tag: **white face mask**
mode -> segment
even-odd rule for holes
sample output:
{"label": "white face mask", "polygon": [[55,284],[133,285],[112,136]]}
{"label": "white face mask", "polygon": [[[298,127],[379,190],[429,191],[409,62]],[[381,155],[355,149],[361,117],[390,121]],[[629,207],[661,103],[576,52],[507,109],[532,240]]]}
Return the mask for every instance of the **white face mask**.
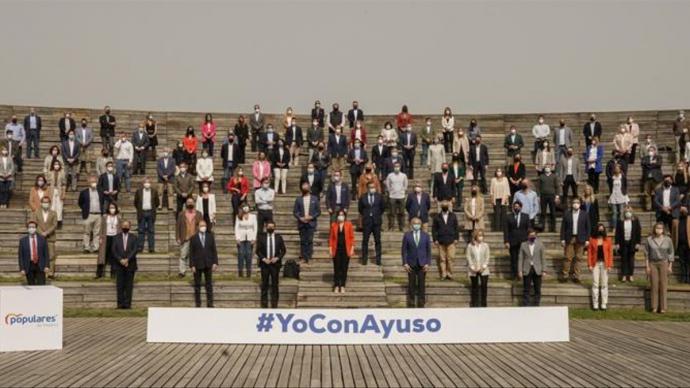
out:
{"label": "white face mask", "polygon": [[243,212],[247,213],[248,211],[249,213],[249,207],[246,206],[242,208]]}
{"label": "white face mask", "polygon": [[203,190],[204,193],[208,193],[209,192],[209,188],[208,187],[204,187]]}
{"label": "white face mask", "polygon": [[113,215],[116,214],[116,210],[115,208],[111,208],[110,210],[109,208],[109,213]]}
{"label": "white face mask", "polygon": [[344,222],[345,218],[345,216],[341,215],[337,217],[338,221],[340,222]]}
{"label": "white face mask", "polygon": [[48,203],[42,203],[41,205],[44,210],[48,210],[50,208],[50,204]]}
{"label": "white face mask", "polygon": [[94,189],[97,187],[97,183],[91,183],[90,186],[93,190]]}
{"label": "white face mask", "polygon": [[36,228],[34,227],[29,227],[28,229],[28,233],[32,235],[36,233]]}
{"label": "white face mask", "polygon": [[578,203],[576,203],[572,205],[573,210],[579,210],[580,208],[580,204]]}
{"label": "white face mask", "polygon": [[149,183],[145,183],[144,186],[144,188],[149,189],[151,186],[151,184]]}
{"label": "white face mask", "polygon": [[203,226],[199,228],[199,229],[201,233],[205,233],[207,231],[207,227]]}

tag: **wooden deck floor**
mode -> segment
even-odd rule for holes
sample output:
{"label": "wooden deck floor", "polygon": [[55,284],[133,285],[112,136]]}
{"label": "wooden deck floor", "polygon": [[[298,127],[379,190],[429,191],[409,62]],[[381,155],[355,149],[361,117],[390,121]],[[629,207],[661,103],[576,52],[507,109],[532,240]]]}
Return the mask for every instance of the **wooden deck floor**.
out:
{"label": "wooden deck floor", "polygon": [[82,386],[105,387],[140,386],[261,386],[385,387],[435,386],[688,386],[690,382],[690,324],[611,321],[571,321],[571,343],[554,344],[349,346],[290,346],[147,344],[145,340],[146,320],[140,318],[66,319],[64,351],[10,353],[0,354],[0,386]]}

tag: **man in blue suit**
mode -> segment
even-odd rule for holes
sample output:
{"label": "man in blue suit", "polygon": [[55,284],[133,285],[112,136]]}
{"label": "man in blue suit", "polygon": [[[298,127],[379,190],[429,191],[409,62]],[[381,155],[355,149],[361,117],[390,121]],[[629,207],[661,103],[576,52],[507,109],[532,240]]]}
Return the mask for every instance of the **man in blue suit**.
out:
{"label": "man in blue suit", "polygon": [[301,186],[301,191],[302,195],[295,200],[293,211],[293,215],[297,219],[300,238],[300,264],[308,264],[313,252],[313,236],[317,226],[317,219],[320,215],[319,197],[310,193],[310,186],[308,182],[303,182]]}
{"label": "man in blue suit", "polygon": [[342,169],[342,159],[346,156],[347,152],[347,141],[346,136],[341,133],[342,130],[339,126],[332,135],[329,136],[328,145],[328,153],[331,159],[332,163],[332,167],[333,171],[338,171]]}
{"label": "man in blue suit", "polygon": [[333,182],[329,187],[326,193],[326,204],[330,217],[330,222],[336,222],[338,211],[342,210],[347,214],[350,204],[350,194],[348,186],[342,182],[342,175],[340,171],[333,172]]}
{"label": "man in blue suit", "polygon": [[376,192],[376,187],[373,182],[369,182],[367,188],[367,192],[360,197],[358,204],[358,209],[360,216],[363,230],[362,241],[362,246],[361,261],[362,265],[367,265],[368,259],[368,251],[369,239],[372,234],[374,235],[376,257],[375,260],[376,265],[381,265],[381,237],[382,217],[384,210],[384,204],[382,195]]}
{"label": "man in blue suit", "polygon": [[46,274],[49,270],[49,259],[48,246],[45,238],[37,233],[37,223],[34,221],[28,221],[27,226],[28,234],[19,240],[18,257],[19,267],[22,274],[26,276],[28,285],[46,285]]}
{"label": "man in blue suit", "polygon": [[405,207],[408,214],[408,223],[415,217],[420,218],[423,226],[423,230],[428,231],[429,214],[431,204],[430,195],[422,190],[422,186],[420,182],[415,182],[413,193],[409,193],[406,200]]}
{"label": "man in blue suit", "polygon": [[115,236],[112,245],[112,257],[114,260],[114,268],[116,272],[117,304],[117,309],[131,309],[134,276],[138,268],[137,263],[137,258],[138,244],[136,235],[130,233],[131,224],[128,220],[121,223],[121,233]]}
{"label": "man in blue suit", "polygon": [[412,230],[405,233],[402,242],[402,261],[404,270],[408,273],[408,290],[407,307],[414,307],[423,308],[425,304],[425,276],[431,262],[431,249],[432,245],[430,236],[421,229],[421,220],[416,217],[412,219]]}

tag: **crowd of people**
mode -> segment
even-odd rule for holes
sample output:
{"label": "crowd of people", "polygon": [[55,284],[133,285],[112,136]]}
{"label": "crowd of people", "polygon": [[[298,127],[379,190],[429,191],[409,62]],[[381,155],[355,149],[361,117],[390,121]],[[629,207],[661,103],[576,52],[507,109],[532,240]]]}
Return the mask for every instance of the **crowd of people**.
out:
{"label": "crowd of people", "polygon": [[[148,113],[133,132],[116,130],[118,122],[108,106],[98,120],[102,149],[94,149],[95,132],[84,117],[79,126],[69,111],[59,121],[59,145],[51,146],[29,195],[28,235],[19,241],[19,265],[29,284],[42,284],[55,274],[55,237],[62,224],[65,192],[76,191],[83,173],[89,186],[78,193],[84,228],[83,251],[98,254],[96,276],[104,277],[108,269],[117,280],[118,308],[130,308],[138,252],[155,252],[155,222],[158,211],[176,212],[175,240],[179,248],[179,276],[193,272],[196,305],[201,306],[200,289],[203,276],[208,306],[213,307],[213,273],[220,265],[213,232],[217,219],[213,158],[219,141],[222,164],[220,187],[230,201],[236,242],[239,276],[251,276],[253,256],[261,273],[261,307],[278,306],[278,276],[287,250],[273,218],[275,196],[287,193],[289,168],[301,168],[300,195],[294,200],[293,213],[300,238],[299,266],[308,266],[313,256],[314,236],[324,200],[329,222],[329,252],[334,264],[333,293],[345,293],[349,261],[355,256],[355,233],[362,233],[359,262],[369,263],[369,239],[374,238],[373,263],[381,266],[383,218],[387,214],[387,230],[405,231],[401,247],[403,269],[408,275],[408,307],[425,306],[425,279],[432,262],[432,250],[438,250],[438,278],[452,280],[456,245],[467,242],[466,256],[472,307],[487,307],[487,287],[493,258],[484,237],[485,230],[502,231],[509,254],[511,277],[524,283],[524,305],[539,305],[542,280],[547,271],[546,252],[538,233],[556,231],[556,214],[562,210],[560,241],[565,254],[559,280],[580,283],[580,265],[584,260],[593,277],[592,307],[606,310],[608,301],[608,277],[617,251],[622,282],[635,280],[635,252],[643,250],[652,290],[652,310],[662,313],[667,310],[667,282],[676,255],[681,263],[680,282],[690,282],[690,236],[688,186],[690,140],[683,111],[672,126],[677,146],[677,167],[671,175],[662,174],[662,159],[650,135],[640,142],[640,126],[629,116],[614,135],[606,135],[595,114],[583,125],[584,153],[575,153],[578,137],[563,119],[553,128],[540,115],[532,128],[533,147],[527,146],[534,170],[529,172],[523,158],[528,138],[512,125],[504,140],[506,166],[496,169],[487,183],[490,154],[477,119],[464,128],[458,125],[450,108],[445,108],[438,123],[428,116],[414,132],[415,119],[406,106],[379,131],[365,128],[365,115],[356,100],[346,113],[335,103],[327,114],[318,100],[311,112],[311,125],[303,131],[292,108],[288,108],[276,129],[256,104],[252,113],[240,116],[235,125],[224,133],[207,113],[198,129],[190,125],[172,150],[158,145],[157,121]],[[33,108],[21,122],[13,115],[0,146],[0,209],[10,204],[16,173],[22,173],[23,158],[42,158],[39,148],[42,119]],[[639,219],[634,215],[628,192],[628,168],[640,160],[645,211],[655,210],[657,221],[650,236],[643,239]],[[135,191],[133,205],[136,210],[137,233],[130,232],[131,222],[120,215],[119,193],[132,191],[132,175],[144,175],[143,182]],[[600,217],[600,174],[604,171],[609,192],[610,218]],[[430,170],[430,180],[414,179],[416,167]],[[148,161],[156,162],[156,177],[145,176]],[[605,162],[605,137],[611,138],[611,158]],[[258,155],[249,167],[244,168],[247,151]],[[466,180],[471,194],[463,199]],[[349,171],[349,186],[342,178]],[[490,220],[486,203],[493,208]]]}

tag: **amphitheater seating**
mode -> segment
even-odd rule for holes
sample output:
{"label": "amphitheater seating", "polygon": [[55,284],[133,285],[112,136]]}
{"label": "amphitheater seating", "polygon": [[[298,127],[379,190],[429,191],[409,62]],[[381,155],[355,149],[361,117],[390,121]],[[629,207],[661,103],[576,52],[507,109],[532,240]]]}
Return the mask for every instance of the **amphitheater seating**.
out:
{"label": "amphitheater seating", "polygon": [[[281,283],[281,306],[312,307],[383,307],[404,305],[404,288],[406,280],[400,261],[401,232],[383,232],[383,266],[361,265],[354,260],[350,264],[347,294],[331,293],[332,265],[327,252],[328,219],[322,215],[315,238],[314,263],[303,269],[300,281],[286,280]],[[114,281],[94,279],[96,255],[81,253],[82,230],[80,213],[76,203],[78,193],[68,192],[65,200],[64,225],[58,232],[57,286],[65,288],[65,305],[69,307],[115,307]],[[156,223],[156,253],[139,255],[139,271],[134,293],[134,306],[193,306],[192,288],[189,277],[180,281],[176,278],[178,254],[174,236],[174,213],[159,212]],[[215,228],[219,248],[221,273],[216,282],[216,306],[257,307],[259,298],[258,275],[256,270],[251,280],[236,277],[237,258],[233,230],[231,225],[229,200],[224,198],[218,183],[211,188],[218,198],[218,223]],[[28,216],[26,203],[36,175],[42,171],[43,158],[24,160],[24,174],[19,174],[10,208],[0,210],[0,280],[9,283],[18,283],[22,280],[17,272],[16,247]],[[482,137],[490,152],[490,173],[505,164],[503,139],[509,127],[514,124],[525,137],[527,150],[531,148],[531,128],[538,114],[507,114],[503,115],[455,115],[456,125],[466,126],[471,117],[476,118],[482,130]],[[581,307],[589,306],[588,272],[583,265],[583,285],[555,283],[555,274],[560,270],[562,254],[558,234],[542,232],[541,237],[547,246],[549,267],[542,300],[544,304],[562,304]],[[650,133],[660,146],[673,146],[671,127],[677,111],[640,111],[636,112],[604,112],[596,114],[604,129],[602,142],[609,156],[614,130],[630,115],[634,116],[641,129],[641,138]],[[488,231],[486,238],[492,252],[489,305],[516,305],[521,297],[521,285],[505,280],[509,271],[507,252],[503,245],[502,232]],[[469,303],[463,245],[457,250],[453,271],[456,276],[453,281],[438,281],[434,269],[428,278],[427,293],[430,306],[463,306]],[[301,158],[302,167],[290,169],[287,195],[277,195],[274,214],[279,230],[285,237],[289,257],[297,257],[299,250],[299,239],[291,209],[298,192],[298,181],[307,156]],[[188,125],[199,126],[204,113],[153,112],[158,124],[160,146],[174,146]],[[75,118],[87,117],[97,135],[99,110],[36,107],[43,120],[41,150],[42,156],[58,138],[57,122],[65,110],[72,111]],[[642,307],[647,299],[646,285],[641,280],[633,284],[619,284],[615,280],[611,282],[610,307]],[[639,161],[628,169],[631,203],[642,223],[644,235],[650,230],[655,214],[643,211],[639,183],[641,173]],[[545,115],[546,122],[552,124],[563,118],[573,130],[578,154],[583,152],[582,124],[590,117],[588,113],[557,113]],[[119,131],[132,132],[148,112],[113,109]],[[673,282],[669,300],[671,309],[686,309],[690,307],[690,288]],[[221,135],[234,126],[239,114],[213,113]],[[395,118],[391,115],[368,115],[364,124],[370,133],[378,133],[384,122]],[[126,218],[136,225],[132,194],[121,193],[119,202]],[[599,200],[602,220],[611,216],[607,206],[608,192],[603,175]],[[0,105],[0,117],[9,118],[13,113],[23,118],[29,107]],[[429,169],[419,167],[419,156],[415,161],[415,180],[429,181]],[[221,182],[222,168],[218,150],[214,161],[216,182]],[[638,279],[644,279],[644,259],[639,253],[636,262]],[[279,129],[283,115],[268,115],[267,120]],[[530,159],[525,157],[529,178],[537,176]],[[303,115],[296,118],[304,129],[310,124],[310,118]],[[96,144],[90,148],[95,157],[100,148],[100,137],[96,136]],[[147,163],[147,175],[155,176],[155,163]],[[664,172],[671,172],[672,166],[664,154]],[[132,178],[132,188],[140,187],[142,176]],[[440,127],[439,115],[433,114],[434,128]],[[356,257],[359,252],[361,234],[356,235]],[[612,279],[618,274],[620,262],[616,259]],[[247,148],[247,165],[256,158]],[[87,185],[83,175],[79,183],[80,190]],[[417,122],[421,123],[425,115],[415,115]],[[349,174],[345,173],[342,179],[349,182]],[[469,185],[465,185],[465,195],[469,195]],[[486,197],[487,210],[491,207]]]}

